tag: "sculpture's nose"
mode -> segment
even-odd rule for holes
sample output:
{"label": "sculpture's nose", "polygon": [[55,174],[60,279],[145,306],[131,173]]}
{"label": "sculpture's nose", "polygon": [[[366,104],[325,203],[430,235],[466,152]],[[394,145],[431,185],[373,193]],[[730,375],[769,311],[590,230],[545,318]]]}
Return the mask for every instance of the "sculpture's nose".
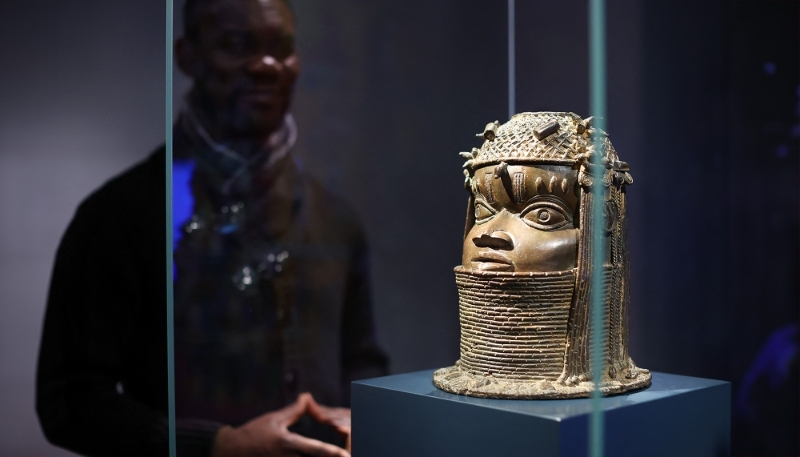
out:
{"label": "sculpture's nose", "polygon": [[486,247],[494,249],[511,250],[514,248],[514,243],[513,239],[509,233],[503,230],[495,230],[490,233],[485,233],[478,237],[474,237],[472,240],[477,247]]}

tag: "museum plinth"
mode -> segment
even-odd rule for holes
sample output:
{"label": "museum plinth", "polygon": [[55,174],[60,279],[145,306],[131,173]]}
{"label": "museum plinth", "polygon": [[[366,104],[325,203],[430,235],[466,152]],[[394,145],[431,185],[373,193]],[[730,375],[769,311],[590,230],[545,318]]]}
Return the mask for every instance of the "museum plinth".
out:
{"label": "museum plinth", "polygon": [[[352,389],[353,456],[357,457],[542,456],[551,457],[588,456],[588,426],[592,409],[592,399],[546,400],[504,400],[477,398],[445,393],[432,384],[432,370],[353,382]],[[716,457],[729,455],[730,429],[730,386],[728,382],[653,372],[651,387],[643,390],[600,399],[605,420],[605,455],[609,457],[646,456]]]}

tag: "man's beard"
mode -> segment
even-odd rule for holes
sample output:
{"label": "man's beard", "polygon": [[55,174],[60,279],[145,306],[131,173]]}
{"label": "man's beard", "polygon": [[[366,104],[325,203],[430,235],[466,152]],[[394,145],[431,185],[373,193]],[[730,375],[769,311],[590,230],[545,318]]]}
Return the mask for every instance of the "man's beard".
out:
{"label": "man's beard", "polygon": [[288,112],[289,104],[285,99],[270,108],[250,106],[240,106],[240,91],[233,91],[225,102],[215,101],[206,88],[196,85],[192,90],[188,98],[193,109],[216,141],[228,143],[236,143],[240,148],[248,143],[259,144],[265,140],[280,127],[283,122],[285,113]]}

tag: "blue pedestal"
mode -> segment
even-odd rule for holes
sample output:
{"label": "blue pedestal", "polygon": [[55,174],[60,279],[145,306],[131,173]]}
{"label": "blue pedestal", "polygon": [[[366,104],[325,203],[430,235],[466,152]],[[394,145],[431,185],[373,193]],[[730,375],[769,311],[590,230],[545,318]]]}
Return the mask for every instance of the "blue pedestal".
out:
{"label": "blue pedestal", "polygon": [[[554,456],[588,456],[588,426],[591,408],[591,399],[549,400],[498,400],[475,398],[450,394],[435,388],[431,381],[433,370],[359,381],[352,384],[353,453],[355,457],[385,457]],[[652,387],[632,393],[603,398],[601,403],[605,419],[605,456],[610,457],[644,456],[687,457],[720,457],[729,455],[730,429],[730,383],[720,381],[659,373],[653,373]]]}

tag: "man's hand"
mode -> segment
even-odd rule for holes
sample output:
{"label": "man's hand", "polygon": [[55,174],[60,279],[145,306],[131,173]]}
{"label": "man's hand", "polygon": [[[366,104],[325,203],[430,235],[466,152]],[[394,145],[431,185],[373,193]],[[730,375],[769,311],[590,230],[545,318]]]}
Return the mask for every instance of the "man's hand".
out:
{"label": "man's hand", "polygon": [[[330,408],[318,405],[308,392],[300,395],[296,401],[282,409],[262,415],[236,428],[226,426],[221,428],[215,438],[213,457],[277,457],[302,455],[320,457],[351,457],[349,452],[336,446],[290,432],[288,428],[307,412],[313,417],[321,422],[334,426],[340,433],[347,434],[349,448],[350,414],[349,410],[341,408]],[[344,417],[345,413],[339,410],[346,410],[346,424]]]}
{"label": "man's hand", "polygon": [[311,397],[309,404],[308,412],[310,416],[319,422],[333,427],[341,434],[346,437],[346,450],[351,453],[351,410],[347,408],[328,407],[319,404]]}

